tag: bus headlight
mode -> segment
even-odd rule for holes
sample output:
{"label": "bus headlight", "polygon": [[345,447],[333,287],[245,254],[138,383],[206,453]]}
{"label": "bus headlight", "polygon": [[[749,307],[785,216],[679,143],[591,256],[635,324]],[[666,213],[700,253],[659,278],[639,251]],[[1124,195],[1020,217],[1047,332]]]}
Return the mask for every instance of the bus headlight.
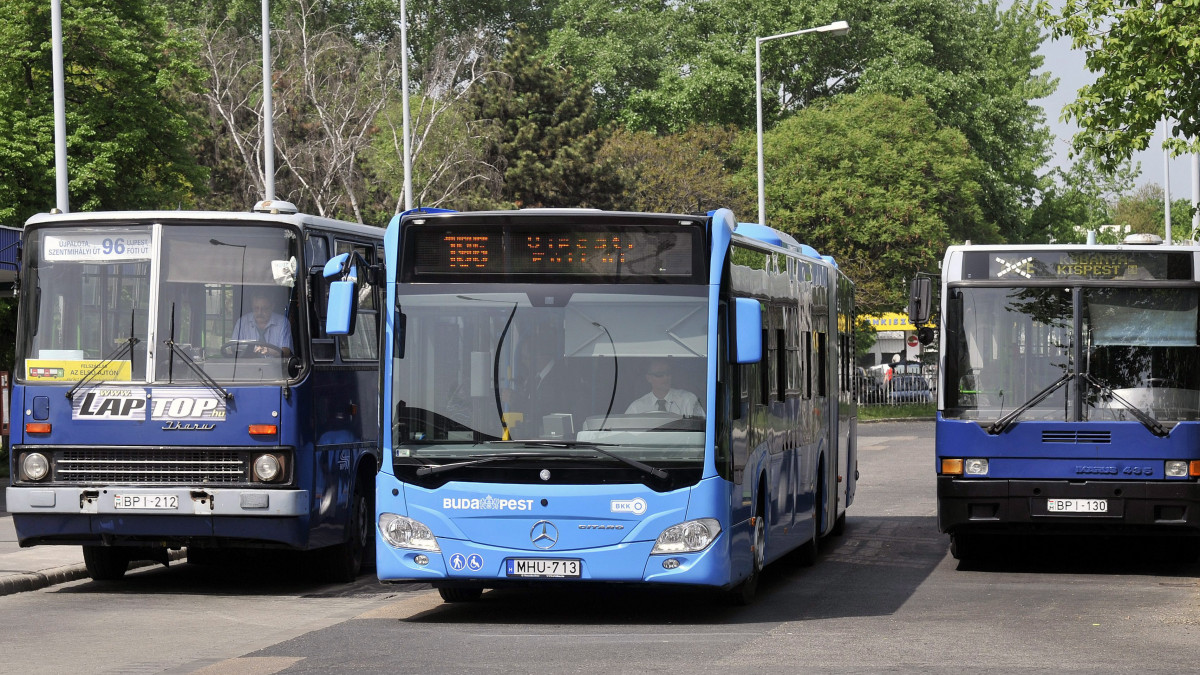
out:
{"label": "bus headlight", "polygon": [[384,540],[392,547],[440,552],[440,548],[430,529],[421,522],[402,516],[390,513],[382,513],[378,520],[378,529]]}
{"label": "bus headlight", "polygon": [[970,458],[965,460],[964,465],[964,473],[967,475],[984,475],[988,474],[989,462],[987,458]]}
{"label": "bus headlight", "polygon": [[37,452],[32,452],[24,455],[21,460],[22,479],[32,481],[40,481],[48,475],[50,466],[46,456]]}
{"label": "bus headlight", "polygon": [[669,527],[659,535],[651,554],[669,554],[695,552],[701,551],[707,547],[714,541],[721,531],[720,524],[716,519],[705,518],[685,522]]}
{"label": "bus headlight", "polygon": [[253,477],[256,481],[265,483],[281,481],[285,476],[284,458],[280,455],[268,453],[260,455],[254,459],[252,466],[253,473]]}
{"label": "bus headlight", "polygon": [[1173,460],[1165,462],[1164,472],[1167,477],[1187,477],[1189,474],[1189,461]]}

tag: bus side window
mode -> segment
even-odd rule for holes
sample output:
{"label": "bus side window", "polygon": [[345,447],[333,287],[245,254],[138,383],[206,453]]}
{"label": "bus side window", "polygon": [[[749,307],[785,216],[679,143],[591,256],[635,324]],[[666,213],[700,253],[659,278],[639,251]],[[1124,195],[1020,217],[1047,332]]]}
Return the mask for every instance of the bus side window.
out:
{"label": "bus side window", "polygon": [[[338,340],[342,361],[375,361],[378,357],[379,319],[379,304],[377,300],[378,290],[365,278],[360,276],[357,290],[358,298],[358,306],[356,328],[353,334],[339,336]],[[372,245],[338,240],[336,244],[335,254],[357,252],[369,264],[375,264],[376,260],[375,249]]]}
{"label": "bus side window", "polygon": [[325,317],[328,298],[328,284],[322,273],[322,268],[329,258],[328,239],[322,234],[310,233],[306,236],[305,255],[309,271],[311,355],[314,361],[331,362],[335,357],[335,341],[325,333]]}

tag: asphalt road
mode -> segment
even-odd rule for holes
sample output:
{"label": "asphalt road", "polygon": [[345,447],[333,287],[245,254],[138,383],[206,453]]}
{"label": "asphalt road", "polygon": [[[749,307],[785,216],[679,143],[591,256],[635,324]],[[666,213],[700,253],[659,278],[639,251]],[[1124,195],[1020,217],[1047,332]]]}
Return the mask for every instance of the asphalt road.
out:
{"label": "asphalt road", "polygon": [[0,598],[2,671],[15,673],[108,672],[168,673],[437,672],[1011,672],[1028,670],[1062,672],[1196,672],[1200,658],[1200,565],[1171,562],[1168,552],[1139,541],[1093,538],[1063,542],[1015,541],[1001,560],[967,568],[948,556],[948,539],[935,530],[931,423],[864,424],[860,430],[860,485],[844,537],[827,541],[816,566],[805,569],[786,559],[768,568],[754,606],[731,608],[707,594],[624,588],[571,591],[490,591],[477,603],[448,605],[424,586],[382,586],[367,575],[351,586],[323,585],[308,581],[292,560],[262,561],[252,570],[180,565],[130,573],[122,583],[81,582]]}

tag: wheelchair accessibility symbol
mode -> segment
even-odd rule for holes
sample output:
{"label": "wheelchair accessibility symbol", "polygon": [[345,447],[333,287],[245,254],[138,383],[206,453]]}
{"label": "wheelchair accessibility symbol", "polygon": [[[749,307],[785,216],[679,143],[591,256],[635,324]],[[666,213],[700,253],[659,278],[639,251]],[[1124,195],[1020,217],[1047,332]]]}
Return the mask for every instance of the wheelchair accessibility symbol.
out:
{"label": "wheelchair accessibility symbol", "polygon": [[477,554],[472,554],[467,559],[466,564],[469,570],[472,571],[477,572],[481,570],[483,566],[483,560],[481,556]]}
{"label": "wheelchair accessibility symbol", "polygon": [[[467,558],[460,553],[453,554],[449,561],[451,569],[455,571],[461,571],[467,566]],[[473,558],[478,556],[472,556]]]}

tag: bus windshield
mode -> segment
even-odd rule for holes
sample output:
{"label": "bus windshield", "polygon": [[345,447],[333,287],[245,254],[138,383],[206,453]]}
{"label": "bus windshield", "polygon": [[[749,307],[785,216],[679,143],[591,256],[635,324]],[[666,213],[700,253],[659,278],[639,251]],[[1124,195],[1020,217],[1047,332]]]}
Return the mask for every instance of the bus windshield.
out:
{"label": "bus windshield", "polygon": [[23,302],[17,359],[24,361],[23,377],[31,383],[75,383],[83,380],[167,383],[219,381],[229,383],[281,381],[295,375],[298,321],[295,276],[296,236],[290,229],[242,224],[218,225],[90,225],[67,228],[46,228],[30,240],[32,265],[26,276],[24,292],[33,294],[34,302]]}
{"label": "bus windshield", "polygon": [[573,446],[600,446],[638,460],[698,460],[703,459],[708,339],[707,288],[702,286],[624,285],[477,285],[406,285],[400,298],[392,384],[396,405],[392,431],[397,463],[412,462],[431,457],[463,457],[512,449],[525,453],[532,448],[549,448],[556,453]]}
{"label": "bus windshield", "polygon": [[[1200,414],[1200,352],[1197,347],[1197,290],[1177,288],[1045,287],[1005,288],[952,288],[947,304],[946,386],[944,412],[945,416],[992,422],[1051,389],[1044,399],[1021,414],[1021,419],[1064,421],[1105,420],[1134,420],[1133,408],[1161,422],[1197,419]],[[1082,419],[1074,419],[1074,397],[1081,396]],[[1078,378],[1081,384],[1054,387],[1065,377]],[[1077,345],[1081,363],[1072,363]],[[1081,331],[1075,333],[1076,317]],[[1073,307],[1081,307],[1077,318]]]}

